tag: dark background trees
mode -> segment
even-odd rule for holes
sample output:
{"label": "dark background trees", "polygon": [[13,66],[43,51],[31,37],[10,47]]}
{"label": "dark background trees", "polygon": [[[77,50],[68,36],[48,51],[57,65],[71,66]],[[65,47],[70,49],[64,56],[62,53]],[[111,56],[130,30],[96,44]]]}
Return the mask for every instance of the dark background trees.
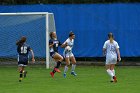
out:
{"label": "dark background trees", "polygon": [[140,2],[140,0],[0,0],[0,4],[3,5],[9,5],[24,4],[85,4],[100,3],[131,3]]}

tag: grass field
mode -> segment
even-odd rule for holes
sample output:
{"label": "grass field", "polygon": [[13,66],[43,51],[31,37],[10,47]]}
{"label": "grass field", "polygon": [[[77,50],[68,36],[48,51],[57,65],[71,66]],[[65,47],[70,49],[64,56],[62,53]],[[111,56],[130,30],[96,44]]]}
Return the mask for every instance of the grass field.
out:
{"label": "grass field", "polygon": [[[55,76],[55,78],[51,78],[49,74],[50,70],[46,70],[43,66],[33,66],[27,67],[28,72],[28,76],[22,82],[18,82],[18,76],[17,67],[6,67],[0,66],[0,93],[139,93],[140,83],[140,67],[127,67],[119,66],[121,67],[116,67],[116,73],[118,78],[118,82],[116,83],[111,83],[109,82],[110,78],[107,74],[103,66],[77,66],[76,73],[77,71],[78,76],[75,77],[70,75],[70,68],[66,78],[62,78],[62,73],[57,73]],[[60,69],[63,70],[63,68]]]}

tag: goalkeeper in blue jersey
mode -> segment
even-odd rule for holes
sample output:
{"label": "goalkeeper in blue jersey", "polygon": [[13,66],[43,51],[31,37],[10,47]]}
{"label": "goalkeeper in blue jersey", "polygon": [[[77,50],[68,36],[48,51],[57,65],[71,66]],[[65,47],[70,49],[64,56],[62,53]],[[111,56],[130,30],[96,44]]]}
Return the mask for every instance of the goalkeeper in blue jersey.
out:
{"label": "goalkeeper in blue jersey", "polygon": [[58,53],[58,47],[62,45],[61,44],[60,41],[57,40],[57,36],[55,32],[51,32],[50,34],[49,47],[50,51],[50,55],[55,61],[56,63],[57,61],[57,64],[54,68],[52,72],[50,72],[50,74],[53,78],[55,73],[56,72],[60,73],[61,71],[59,69],[60,66],[62,61],[63,61],[63,57]]}
{"label": "goalkeeper in blue jersey", "polygon": [[16,42],[18,55],[18,63],[19,73],[20,75],[19,82],[21,82],[23,78],[23,74],[25,78],[26,77],[27,71],[25,71],[25,68],[28,64],[28,59],[29,55],[28,55],[30,51],[32,55],[32,62],[34,63],[35,62],[34,55],[33,51],[27,43],[26,45],[26,37],[22,36],[24,37],[20,37],[22,38]]}

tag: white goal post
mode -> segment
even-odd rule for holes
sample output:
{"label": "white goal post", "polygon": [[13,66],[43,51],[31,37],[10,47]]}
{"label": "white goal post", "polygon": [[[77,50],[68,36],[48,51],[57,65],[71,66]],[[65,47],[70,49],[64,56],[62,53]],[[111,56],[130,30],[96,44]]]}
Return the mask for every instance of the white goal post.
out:
{"label": "white goal post", "polygon": [[[45,48],[46,51],[45,51],[45,59],[47,59],[45,60],[46,61],[46,68],[49,69],[50,66],[50,57],[49,57],[49,33],[53,31],[56,31],[56,28],[55,28],[55,20],[54,20],[54,14],[53,13],[49,13],[49,12],[18,12],[18,13],[0,13],[0,21],[6,21],[6,22],[0,23],[0,28],[2,28],[2,30],[0,30],[2,33],[1,35],[4,34],[5,38],[8,38],[6,37],[7,36],[6,33],[9,33],[5,31],[8,31],[11,32],[11,31],[14,31],[12,30],[10,31],[10,28],[8,30],[9,24],[11,28],[14,28],[14,30],[19,30],[19,32],[17,32],[17,34],[15,34],[13,33],[13,36],[12,36],[13,38],[12,39],[16,40],[17,39],[22,35],[22,32],[24,32],[24,30],[23,29],[26,29],[28,31],[28,29],[30,29],[30,31],[32,31],[31,33],[33,33],[34,34],[34,37],[32,36],[32,38],[34,38],[31,42],[38,42],[39,44],[32,44],[32,45],[37,47],[37,45],[39,46],[40,49],[40,46],[43,46],[43,44],[42,45],[40,45],[41,43],[40,42],[45,43],[45,46],[46,48]],[[5,57],[9,57],[9,56],[15,56],[16,54],[15,51],[11,52],[11,54],[8,55],[4,55]],[[45,32],[44,33],[40,34],[40,36],[35,35],[37,34],[37,31],[36,30],[41,30],[43,32],[45,30]],[[39,57],[44,57],[43,55],[40,54],[44,54],[44,51],[42,51],[43,53],[40,52],[40,51],[37,52],[37,54]],[[40,23],[38,23],[38,24],[40,24],[39,26],[40,26],[40,28],[39,27],[37,27],[38,26],[37,23],[34,22],[35,19],[39,20]],[[44,40],[43,40],[42,35],[44,35],[45,34],[46,36],[45,36],[45,42],[43,42]],[[32,28],[31,26],[33,26],[33,30],[34,30],[34,32],[31,30]],[[28,26],[27,24],[31,24],[31,26]],[[37,14],[39,17],[35,17]],[[29,34],[29,32],[27,32],[27,36]],[[2,45],[6,45],[6,43],[2,44]],[[25,17],[25,16],[30,16],[30,17]],[[24,33],[23,35],[26,35],[26,33]],[[12,19],[11,17],[13,17],[14,16],[14,18]],[[23,24],[23,28],[21,24]],[[41,23],[43,26],[41,27]],[[13,25],[13,27],[11,27],[11,25]],[[20,27],[17,26],[21,25]],[[3,17],[3,16],[6,16],[6,17]],[[43,16],[43,18],[40,17]],[[22,32],[20,32],[20,29]],[[0,54],[0,56],[3,54]],[[21,29],[19,28],[22,27]],[[45,25],[43,23],[45,23]],[[2,31],[4,31],[3,33]],[[36,39],[35,41],[34,39]],[[36,51],[35,49],[34,51]],[[32,17],[32,16],[34,16]],[[14,20],[14,19],[16,19]],[[20,19],[22,19],[20,20]],[[15,21],[15,20],[17,20]],[[43,21],[41,22],[41,21]],[[14,23],[14,22],[16,22]],[[28,23],[28,22],[30,22]],[[32,24],[32,23],[34,23]],[[44,27],[44,26],[46,26]],[[21,33],[19,34],[19,33]],[[37,38],[37,37],[39,37]],[[29,44],[30,45],[30,43]],[[44,49],[44,48],[42,50]],[[25,17],[25,18],[24,17]],[[26,19],[27,19],[27,20]],[[6,20],[7,20],[7,21]],[[26,21],[25,20],[26,20]],[[11,22],[11,23],[10,23]],[[27,23],[27,24],[26,23]],[[15,25],[15,26],[14,25]],[[27,27],[26,27],[27,26]],[[38,32],[39,33],[39,32]],[[41,32],[40,32],[41,33]],[[30,35],[31,36],[31,35]],[[9,37],[9,36],[8,36]],[[41,39],[40,38],[41,38]],[[27,40],[28,41],[28,40]],[[34,40],[34,41],[33,40]],[[39,40],[40,40],[40,41]],[[10,41],[11,42],[11,41]],[[8,42],[7,42],[8,43]],[[40,46],[39,46],[40,45]],[[32,46],[31,46],[32,47]],[[41,50],[41,49],[40,50]],[[6,54],[6,53],[5,53]],[[36,54],[35,55],[36,55]]]}

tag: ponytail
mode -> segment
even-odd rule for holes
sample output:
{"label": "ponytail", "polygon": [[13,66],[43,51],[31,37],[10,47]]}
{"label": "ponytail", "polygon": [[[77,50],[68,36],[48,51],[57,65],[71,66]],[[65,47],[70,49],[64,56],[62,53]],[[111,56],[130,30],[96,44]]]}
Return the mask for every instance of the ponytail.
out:
{"label": "ponytail", "polygon": [[16,43],[16,45],[20,45],[20,41],[19,39]]}
{"label": "ponytail", "polygon": [[26,37],[24,36],[22,37],[21,38],[21,39],[16,42],[16,46],[17,44],[19,46],[20,44],[20,46],[24,44],[26,41]]}
{"label": "ponytail", "polygon": [[112,44],[114,39],[112,37],[111,36],[110,41]]}
{"label": "ponytail", "polygon": [[113,42],[114,38],[113,33],[110,33],[109,32],[108,37],[111,43]]}

